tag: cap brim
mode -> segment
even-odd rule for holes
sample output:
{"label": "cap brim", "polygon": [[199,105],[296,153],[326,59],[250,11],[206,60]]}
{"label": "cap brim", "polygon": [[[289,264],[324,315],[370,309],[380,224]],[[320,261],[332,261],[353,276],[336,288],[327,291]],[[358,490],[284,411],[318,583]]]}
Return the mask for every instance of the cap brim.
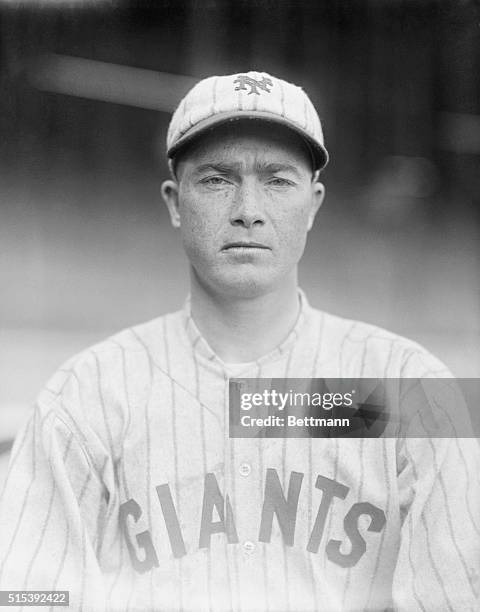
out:
{"label": "cap brim", "polygon": [[167,150],[167,155],[171,160],[181,151],[195,140],[202,134],[218,126],[232,121],[245,120],[254,120],[272,123],[281,125],[291,130],[301,137],[307,144],[311,152],[315,168],[315,170],[321,170],[327,165],[329,158],[326,148],[314,139],[304,130],[296,124],[286,119],[272,113],[263,111],[237,111],[233,112],[217,113],[217,114],[197,123],[176,141],[174,145]]}

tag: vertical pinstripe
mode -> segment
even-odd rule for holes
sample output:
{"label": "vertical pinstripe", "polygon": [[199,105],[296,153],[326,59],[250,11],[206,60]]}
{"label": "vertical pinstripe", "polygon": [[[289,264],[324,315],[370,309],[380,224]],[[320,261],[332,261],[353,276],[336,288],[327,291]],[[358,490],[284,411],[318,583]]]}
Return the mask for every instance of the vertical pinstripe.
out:
{"label": "vertical pinstripe", "polygon": [[[56,486],[54,480],[52,484],[52,489],[48,506],[46,518],[43,523],[39,541],[35,550],[30,560],[29,566],[28,566],[24,582],[22,589],[26,591],[31,571],[42,545],[46,530],[48,526],[53,505],[53,501],[56,493]],[[65,463],[70,447],[73,438],[73,434],[70,434],[62,459],[63,463]],[[20,612],[25,608],[22,605]]]}
{"label": "vertical pinstripe", "polygon": [[351,333],[356,326],[358,322],[353,322],[349,329],[345,334],[342,340],[339,351],[339,359],[338,376],[340,377],[344,376],[343,371],[343,365],[342,361],[343,357],[346,352],[345,349],[345,345],[350,336]]}
{"label": "vertical pinstripe", "polygon": [[[229,438],[230,450],[231,482],[231,497],[233,508],[237,509],[236,486],[235,459],[235,438]],[[241,605],[241,589],[239,589],[239,593],[240,607]],[[238,577],[238,571],[237,574]]]}
{"label": "vertical pinstripe", "polygon": [[[288,485],[287,480],[286,465],[287,437],[284,436],[282,446],[282,466],[283,486],[285,491]],[[283,378],[285,382],[284,392],[288,394],[288,382],[289,374],[293,356],[294,346],[292,346],[289,351],[286,361],[285,369]],[[294,330],[293,333],[296,339],[298,338],[298,334],[296,330]]]}
{"label": "vertical pinstripe", "polygon": [[[361,500],[363,499],[364,475],[364,452],[365,438],[360,438],[360,485],[358,495],[358,499]],[[350,566],[347,571],[347,576],[346,581],[343,592],[343,596],[342,607],[345,607],[345,603],[350,585],[352,568]]]}
{"label": "vertical pinstripe", "polygon": [[[311,533],[313,525],[312,511],[313,505],[313,480],[314,476],[312,454],[313,439],[309,436],[308,441],[308,465],[307,469],[308,479],[308,494],[307,517],[307,528],[309,533]],[[319,374],[317,370],[321,347],[325,316],[322,312],[321,320],[317,323],[318,332],[314,356],[312,363],[312,368],[310,378],[316,378]],[[316,610],[320,609],[317,592],[313,562],[313,553],[308,553],[308,563],[313,596],[314,606]],[[320,443],[318,440],[316,444]]]}
{"label": "vertical pinstripe", "polygon": [[[312,459],[312,438],[309,436],[308,443],[308,466],[307,470],[308,478],[308,495],[307,518],[307,527],[308,533],[311,533],[313,525],[312,520],[312,512],[313,498],[312,481],[314,477]],[[313,553],[308,553],[308,562],[314,607],[317,611],[319,608],[319,603],[317,595],[315,576],[313,564]]]}
{"label": "vertical pinstripe", "polygon": [[281,116],[284,117],[285,115],[285,95],[283,85],[281,80],[276,81],[278,82],[280,90],[280,96],[281,112]]}
{"label": "vertical pinstripe", "polygon": [[79,610],[82,611],[83,609],[83,603],[85,591],[86,573],[86,542],[87,538],[86,531],[86,526],[82,524],[81,526],[82,538],[81,550],[82,566],[80,586],[80,595]]}
{"label": "vertical pinstripe", "polygon": [[128,559],[127,554],[125,539],[118,539],[117,543],[118,547],[118,558],[119,560],[117,569],[115,573],[115,576],[110,586],[108,593],[108,600],[111,601],[112,599],[113,593],[117,584],[123,568],[125,567],[125,560]]}
{"label": "vertical pinstripe", "polygon": [[[224,371],[224,412],[223,410],[224,418],[224,439],[228,440],[229,418],[229,414],[228,410],[229,404],[229,391],[228,374]],[[227,540],[225,537],[224,540],[225,552],[226,558],[227,578],[229,587],[230,599],[230,609],[233,610],[233,604],[232,583],[230,571],[229,556],[229,545]],[[227,520],[226,503],[224,504],[224,512],[225,522]],[[224,470],[226,467],[226,457],[225,446],[224,449]],[[237,579],[238,580],[238,567],[236,567],[235,571]],[[225,498],[225,503],[227,496],[227,491],[224,492]],[[229,530],[228,524],[226,523],[227,531]],[[235,563],[237,563],[236,555],[235,558]],[[239,588],[236,592],[239,593]],[[237,583],[236,582],[238,588],[238,582]]]}
{"label": "vertical pinstripe", "polygon": [[[450,505],[446,491],[443,475],[438,464],[436,448],[429,436],[428,441],[434,457],[434,465],[435,473],[438,474],[438,480],[445,504],[445,511],[449,534],[461,564],[463,568],[468,582],[474,596],[476,596],[471,577],[464,556],[461,551],[454,533]],[[419,413],[420,419],[423,425],[423,419],[421,413]]]}
{"label": "vertical pinstripe", "polygon": [[[287,472],[286,467],[286,460],[287,446],[288,436],[284,436],[282,439],[281,462],[282,486],[284,491],[286,491],[288,484]],[[286,377],[284,377],[285,382],[284,383],[283,393],[287,393],[288,391],[287,387],[288,383]]]}
{"label": "vertical pinstripe", "polygon": [[253,97],[253,109],[256,110],[257,110],[258,107],[258,103],[261,96],[257,95],[256,95],[254,96]]}
{"label": "vertical pinstripe", "polygon": [[[182,514],[180,500],[178,463],[178,446],[176,416],[176,402],[175,385],[174,380],[170,377],[171,401],[172,433],[174,456],[175,493],[176,499],[176,507],[179,518]],[[167,315],[163,320],[163,327],[165,354],[165,364],[167,372],[171,374],[170,353],[167,326]],[[182,575],[182,558],[178,559],[178,569],[180,576],[178,583],[180,609],[183,609],[183,590],[181,577]],[[149,492],[151,489],[151,465],[150,454],[151,450],[150,435],[148,441],[149,472]],[[151,525],[151,505],[149,502],[148,507],[148,513]],[[150,501],[150,495],[146,498]],[[151,575],[153,580],[153,571]],[[153,588],[152,593],[153,598]]]}
{"label": "vertical pinstripe", "polygon": [[[131,421],[131,409],[128,390],[128,377],[127,372],[125,350],[122,345],[115,342],[115,344],[120,350],[122,361],[122,371],[124,387],[125,401],[127,412],[127,417],[124,421],[122,437],[123,440],[122,447],[125,447],[125,442]],[[122,569],[125,565],[124,559],[128,560],[125,538],[121,538],[119,542],[120,548],[120,561],[113,581],[109,591],[108,598],[110,601],[121,574]],[[121,458],[121,476],[126,500],[130,499],[129,489],[126,476],[125,463]]]}
{"label": "vertical pinstripe", "polygon": [[[285,596],[286,612],[290,611],[289,573],[288,568],[288,562],[287,547],[285,542],[282,537],[283,564],[284,566],[284,576]],[[283,475],[284,491],[287,491],[288,483],[287,485],[286,462],[287,444],[289,439],[286,435],[283,439],[282,452],[282,471]],[[295,344],[290,349],[290,351],[286,363],[284,377],[286,381],[288,380],[291,366],[293,353]],[[298,337],[296,330],[294,330],[295,337]]]}
{"label": "vertical pinstripe", "polygon": [[[66,523],[65,538],[65,543],[62,555],[60,562],[54,581],[52,585],[52,590],[56,590],[61,575],[64,569],[66,559],[69,547],[70,531],[70,523],[66,518],[65,523]],[[86,478],[79,495],[78,500],[78,504],[81,508],[82,501],[86,490],[91,479],[91,472],[88,472]],[[49,612],[54,612],[53,606],[49,608]]]}
{"label": "vertical pinstripe", "polygon": [[319,330],[318,334],[318,338],[316,350],[315,355],[313,362],[312,373],[312,377],[319,377],[320,374],[318,370],[320,364],[319,361],[322,350],[322,346],[323,332],[325,321],[325,315],[323,312],[321,315],[321,319],[318,325]]}
{"label": "vertical pinstripe", "polygon": [[[30,433],[30,428],[34,426],[34,419],[32,416],[29,420],[17,447],[16,448],[15,453],[11,458],[10,464],[5,480],[2,492],[2,495],[0,495],[0,504],[2,500],[3,493],[6,489],[9,482],[10,477],[16,467],[17,459],[22,453]],[[0,575],[1,577],[1,570]]]}
{"label": "vertical pinstripe", "polygon": [[[265,482],[264,476],[265,472],[264,459],[264,452],[265,438],[259,437],[257,440],[257,444],[259,467],[259,499],[262,499],[264,490]],[[267,550],[265,544],[261,544],[263,580],[262,581],[265,606],[264,609],[267,612],[270,610],[267,564]],[[262,378],[262,365],[257,361],[257,367],[256,378]]]}
{"label": "vertical pinstripe", "polygon": [[212,88],[212,103],[210,111],[211,116],[212,115],[216,114],[217,110],[216,108],[217,96],[217,91],[218,77],[214,77]]}
{"label": "vertical pinstripe", "polygon": [[[146,444],[147,473],[146,478],[146,484],[147,490],[150,494],[151,488],[151,459],[150,454],[151,450],[150,427],[149,409],[153,386],[153,380],[154,376],[153,369],[153,359],[147,345],[139,335],[132,329],[131,330],[134,336],[141,345],[145,351],[149,366],[149,394],[146,400],[145,411],[144,424]],[[150,495],[147,493],[147,514],[150,525],[151,523],[151,506]],[[153,591],[153,571],[150,575],[150,593],[151,603],[152,605]],[[167,347],[165,352],[168,354]]]}
{"label": "vertical pinstripe", "polygon": [[[0,581],[6,563],[10,555],[22,521],[25,512],[32,487],[33,487],[36,475],[36,448],[34,443],[32,449],[32,476],[26,493],[24,497],[21,510],[9,545],[6,554],[0,567]],[[35,432],[35,426],[37,418],[37,412],[35,411],[33,419],[33,429]]]}
{"label": "vertical pinstripe", "polygon": [[[239,581],[239,575],[238,558],[236,553],[236,549],[234,547],[233,552],[234,561],[235,579],[235,583],[238,602],[238,607],[240,611],[243,609],[242,604],[242,595],[240,586]],[[232,502],[235,513],[236,509],[234,498],[232,496]],[[227,458],[225,455],[225,466],[227,466]],[[229,439],[230,445],[233,441],[233,439]],[[228,383],[228,376],[226,375],[226,380]]]}
{"label": "vertical pinstripe", "polygon": [[[470,489],[467,485],[465,488],[465,505],[472,525],[478,536],[480,536],[480,530],[475,521],[472,510],[469,495],[469,491]],[[468,471],[467,463],[465,455],[459,442],[458,438],[455,438],[457,448],[462,460],[462,464],[465,472],[466,478],[466,482],[469,483],[473,481],[473,478],[470,478]],[[474,476],[478,478],[478,475]]]}
{"label": "vertical pinstripe", "polygon": [[[263,585],[265,606],[263,610],[269,611],[270,609],[268,576],[267,563],[267,548],[265,544],[261,544],[262,554]],[[257,438],[257,444],[259,460],[260,482],[259,480],[260,488],[260,499],[262,499],[265,485],[265,480],[263,476],[265,472],[263,447],[264,443],[264,438]]]}
{"label": "vertical pinstripe", "polygon": [[[94,546],[96,551],[97,556],[99,556],[101,552],[101,546],[104,527],[107,523],[107,520],[111,511],[111,505],[109,509],[107,505],[107,510],[104,516],[102,512],[98,512],[97,517],[96,534],[96,538],[94,542]],[[107,468],[108,462],[108,458],[105,458],[101,474],[102,474],[102,482],[103,480],[104,474]]]}
{"label": "vertical pinstripe", "polygon": [[[128,380],[126,358],[124,346],[117,344],[121,348],[122,358],[122,369],[124,384],[124,388],[127,411],[127,420],[124,426],[122,438],[123,440],[122,446],[125,447],[125,442],[132,420],[131,408],[128,387]],[[121,465],[123,486],[126,500],[130,499],[130,493],[127,480],[125,463],[123,460]],[[135,577],[132,571],[131,573],[130,584],[130,591],[126,602],[126,606],[125,610],[128,612],[133,594],[135,582]],[[124,557],[127,561],[127,566],[129,566],[129,557],[126,553],[126,543],[125,538],[122,538],[122,561]],[[118,572],[111,589],[110,596],[111,597],[121,574],[123,563],[121,563]]]}
{"label": "vertical pinstripe", "polygon": [[[106,411],[105,403],[102,390],[102,378],[99,358],[97,354],[93,353],[95,361],[97,373],[97,384],[99,400],[110,452],[112,463],[115,462],[113,438],[111,432],[108,422]],[[111,493],[112,496],[109,500],[109,506],[103,520],[99,513],[99,518],[97,534],[97,556],[100,555],[103,533],[110,520],[115,508],[115,502],[119,492],[115,489]],[[105,470],[107,464],[105,462],[104,468]]]}
{"label": "vertical pinstripe", "polygon": [[[391,485],[388,471],[387,454],[387,439],[382,439],[382,456],[384,469],[385,479],[386,497],[387,503],[385,511],[386,516],[389,516],[391,503]],[[375,581],[380,563],[386,531],[384,528],[381,533],[380,542],[378,548],[374,571],[372,575],[368,592],[366,608],[368,608],[373,591]]]}
{"label": "vertical pinstripe", "polygon": [[410,361],[413,357],[418,357],[418,350],[412,349],[404,361],[401,368],[399,376],[400,378],[404,378],[405,376],[405,372]]}
{"label": "vertical pinstripe", "polygon": [[[388,517],[391,501],[391,485],[388,471],[386,446],[387,442],[385,439],[382,439],[382,457],[384,470],[387,505],[385,512]],[[366,607],[368,608],[373,591],[373,587],[380,563],[380,560],[386,531],[384,528],[381,534],[380,541],[377,552],[377,557],[373,574],[372,575],[368,592]],[[367,352],[368,341],[372,334],[365,339],[365,345],[362,357],[361,372],[360,376],[363,377],[365,373],[365,369]],[[393,350],[393,340],[390,340],[390,347],[383,374],[383,378],[387,378],[391,358]],[[360,499],[363,497],[360,494]],[[363,483],[363,476],[362,478],[362,485]]]}
{"label": "vertical pinstripe", "polygon": [[[338,475],[339,453],[340,453],[339,442],[338,438],[334,438],[335,446],[335,454],[333,470],[333,479],[337,481]],[[331,529],[333,512],[329,513],[327,528],[325,530],[325,541],[329,541],[331,533]],[[323,558],[323,566],[324,572],[326,575],[326,556],[324,553]]]}
{"label": "vertical pinstripe", "polygon": [[430,562],[438,582],[442,590],[443,594],[448,606],[448,608],[451,612],[455,612],[455,611],[449,596],[446,590],[433,557],[430,544],[430,537],[428,527],[424,514],[422,512],[421,519],[426,533],[427,541],[427,551]]}
{"label": "vertical pinstripe", "polygon": [[[267,549],[264,543],[262,545],[262,558],[263,580],[263,584],[265,607],[264,609],[268,612],[270,609],[268,580],[267,561]],[[261,437],[257,439],[257,443],[259,462],[260,480],[259,478],[260,490],[260,498],[262,500],[265,483],[263,476],[265,472],[263,447],[264,443],[264,439]]]}
{"label": "vertical pinstripe", "polygon": [[[340,347],[338,358],[338,376],[340,377],[344,376],[343,369],[342,359],[345,352],[345,345],[352,332],[358,323],[355,320],[350,326],[350,327],[344,335]],[[333,468],[333,479],[337,481],[338,473],[338,465],[339,461],[340,447],[338,438],[335,438],[335,456]],[[328,518],[328,524],[325,533],[325,541],[328,542],[331,535],[333,512],[330,512]],[[323,557],[323,568],[325,573],[327,566],[326,564],[327,560],[325,554]]]}
{"label": "vertical pinstripe", "polygon": [[[427,523],[425,519],[423,511],[421,512],[421,520],[425,531],[427,542],[427,552],[431,567],[439,585],[442,590],[443,595],[450,611],[455,612],[450,599],[446,591],[438,569],[431,551],[430,536]],[[418,471],[414,460],[408,449],[407,443],[405,446],[405,452],[414,473],[415,479],[418,480]],[[410,547],[414,538],[410,538]],[[409,516],[411,522],[413,519],[412,515]],[[415,572],[415,568],[412,568]]]}
{"label": "vertical pinstripe", "polygon": [[[186,116],[186,112],[187,102],[185,98],[183,98],[179,106],[179,110],[183,111],[182,112],[183,119],[182,124],[179,128],[179,135],[181,135],[188,129],[184,124],[184,120]],[[169,129],[169,138],[170,136],[170,127]]]}
{"label": "vertical pinstripe", "polygon": [[[90,483],[92,475],[92,472],[88,472],[84,483],[81,490],[80,491],[78,499],[78,504],[80,508],[83,501],[84,496]],[[105,462],[106,464],[106,459]],[[103,468],[102,471],[103,473]]]}
{"label": "vertical pinstripe", "polygon": [[[42,546],[46,531],[48,527],[53,506],[53,504],[56,492],[56,486],[54,481],[53,481],[47,513],[43,524],[38,543],[32,556],[27,570],[23,588],[25,591],[27,588],[28,582],[33,566]],[[70,433],[62,458],[63,464],[65,464],[71,445],[73,438],[73,434]]]}
{"label": "vertical pinstripe", "polygon": [[423,612],[427,612],[426,611],[420,599],[420,597],[416,587],[416,580],[417,572],[414,565],[412,557],[413,530],[413,516],[411,513],[408,519],[409,534],[408,553],[408,558],[411,571],[413,592],[415,600]]}
{"label": "vertical pinstripe", "polygon": [[[200,435],[202,451],[202,455],[203,471],[205,475],[207,472],[207,456],[205,432],[204,413],[201,400],[200,381],[198,361],[196,353],[193,351],[193,356],[195,372],[195,385],[196,383],[195,394],[200,406],[199,414],[200,416]],[[211,561],[210,548],[208,548],[206,552],[207,556],[207,583],[209,603],[209,610],[212,606],[211,583],[212,579]]]}
{"label": "vertical pinstripe", "polygon": [[448,420],[451,426],[452,432],[456,432],[453,438],[455,442],[456,447],[462,461],[462,465],[465,473],[467,486],[465,488],[465,506],[474,531],[480,536],[480,530],[475,521],[468,493],[469,489],[468,485],[472,480],[469,475],[465,456],[458,438],[458,433],[452,420],[447,410],[446,410],[434,400],[432,400],[437,410],[438,410],[442,413],[446,420]]}
{"label": "vertical pinstripe", "polygon": [[[193,104],[192,107],[188,116],[188,126],[181,131],[185,132],[194,125],[192,118],[193,110]],[[187,101],[185,97],[184,99],[184,111],[185,117],[187,114]]]}
{"label": "vertical pinstripe", "polygon": [[365,371],[366,362],[366,358],[368,353],[368,342],[370,338],[371,338],[373,334],[369,334],[364,341],[364,347],[361,360],[360,371],[360,378],[364,377]]}
{"label": "vertical pinstripe", "polygon": [[304,116],[303,127],[307,132],[308,130],[308,107],[307,100],[308,99],[304,98],[303,105],[303,110]]}
{"label": "vertical pinstripe", "polygon": [[102,391],[102,378],[100,365],[98,356],[94,351],[93,353],[97,370],[97,381],[99,401],[101,409],[108,441],[109,445],[109,449],[113,460],[115,459],[114,451],[114,447],[112,435],[109,425],[109,422],[107,417],[104,399]]}
{"label": "vertical pinstripe", "polygon": [[387,378],[388,376],[390,366],[393,354],[393,350],[395,343],[396,345],[396,340],[394,339],[390,339],[390,347],[386,362],[386,365],[384,369],[384,378]]}

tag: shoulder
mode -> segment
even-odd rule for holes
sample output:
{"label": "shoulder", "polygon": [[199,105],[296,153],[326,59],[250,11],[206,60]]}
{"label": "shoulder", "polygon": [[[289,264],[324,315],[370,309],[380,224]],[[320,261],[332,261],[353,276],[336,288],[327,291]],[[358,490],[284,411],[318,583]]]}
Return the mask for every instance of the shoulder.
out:
{"label": "shoulder", "polygon": [[109,357],[120,351],[125,353],[148,352],[155,356],[164,349],[164,344],[168,336],[174,335],[181,324],[182,311],[175,311],[177,312],[168,313],[147,321],[126,328],[89,347],[78,355],[76,357],[80,359],[89,355],[95,355],[107,361]]}
{"label": "shoulder", "polygon": [[39,397],[40,402],[49,404],[58,397],[78,402],[83,399],[92,400],[95,395],[101,399],[102,394],[107,397],[120,393],[125,386],[127,377],[129,383],[133,388],[143,386],[151,373],[152,363],[161,364],[165,358],[165,336],[171,334],[180,321],[181,311],[173,313],[169,313],[140,324],[126,328],[88,347],[71,357],[61,365],[47,383]]}
{"label": "shoulder", "polygon": [[321,341],[326,351],[332,359],[336,358],[340,366],[341,376],[390,377],[422,377],[429,376],[448,377],[453,376],[442,362],[423,346],[416,341],[378,326],[358,320],[345,318],[326,312],[313,309],[313,313],[322,329]]}
{"label": "shoulder", "polygon": [[61,366],[48,381],[37,398],[36,412],[43,422],[61,421],[70,431],[74,432],[87,448],[111,449],[113,456],[121,453],[123,432],[127,422],[133,414],[139,415],[148,403],[155,374],[169,376],[165,364],[165,336],[174,333],[181,312],[167,314],[143,323],[122,330],[74,355]]}

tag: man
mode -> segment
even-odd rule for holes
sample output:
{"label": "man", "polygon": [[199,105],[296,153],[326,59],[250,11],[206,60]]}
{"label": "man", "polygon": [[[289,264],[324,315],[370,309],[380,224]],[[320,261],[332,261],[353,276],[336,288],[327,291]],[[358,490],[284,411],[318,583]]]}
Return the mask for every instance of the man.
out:
{"label": "man", "polygon": [[173,227],[178,228],[190,263],[191,294],[182,310],[126,330],[73,358],[54,376],[40,396],[32,418],[16,440],[0,512],[0,589],[70,590],[70,607],[82,610],[381,610],[474,610],[478,587],[479,541],[478,447],[475,440],[408,438],[229,438],[229,379],[234,378],[412,378],[450,376],[442,364],[416,344],[373,326],[343,319],[313,309],[297,286],[297,266],[325,190],[318,177],[328,160],[319,117],[303,90],[265,73],[251,72],[202,80],[182,100],[171,121],[167,141],[172,178],[161,186]]}

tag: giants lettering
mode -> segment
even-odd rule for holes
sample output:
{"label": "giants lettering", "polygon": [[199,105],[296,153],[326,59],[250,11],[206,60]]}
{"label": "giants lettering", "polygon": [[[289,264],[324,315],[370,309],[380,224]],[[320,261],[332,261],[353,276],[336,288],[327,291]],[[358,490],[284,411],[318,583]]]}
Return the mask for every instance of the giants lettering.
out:
{"label": "giants lettering", "polygon": [[[261,514],[258,540],[267,544],[271,541],[273,518],[276,517],[284,543],[288,546],[294,546],[296,521],[298,505],[304,474],[293,471],[290,476],[287,495],[285,496],[277,471],[269,467],[266,474],[263,508]],[[344,517],[343,525],[345,533],[350,542],[349,552],[345,554],[340,552],[343,542],[339,540],[330,539],[325,546],[326,557],[332,562],[343,568],[355,566],[367,550],[367,544],[359,529],[359,520],[361,516],[370,516],[370,523],[366,531],[377,533],[381,532],[387,521],[383,510],[368,502],[359,502],[353,504]],[[235,544],[239,542],[232,509],[228,494],[224,499],[214,473],[208,473],[205,477],[200,530],[198,548],[209,548],[212,534],[224,533],[229,544]],[[120,505],[119,518],[134,569],[139,573],[143,573],[159,565],[156,551],[152,539],[150,531],[145,530],[133,537],[131,533],[132,518],[135,525],[141,519],[142,511],[138,503],[132,498]],[[336,499],[345,500],[350,488],[339,482],[319,475],[316,481],[316,486],[322,493],[315,521],[305,549],[311,553],[318,553],[328,515],[332,510]],[[185,556],[187,552],[169,484],[165,484],[155,487],[165,523],[173,557],[178,558]],[[219,520],[213,521],[213,511],[216,510]]]}

